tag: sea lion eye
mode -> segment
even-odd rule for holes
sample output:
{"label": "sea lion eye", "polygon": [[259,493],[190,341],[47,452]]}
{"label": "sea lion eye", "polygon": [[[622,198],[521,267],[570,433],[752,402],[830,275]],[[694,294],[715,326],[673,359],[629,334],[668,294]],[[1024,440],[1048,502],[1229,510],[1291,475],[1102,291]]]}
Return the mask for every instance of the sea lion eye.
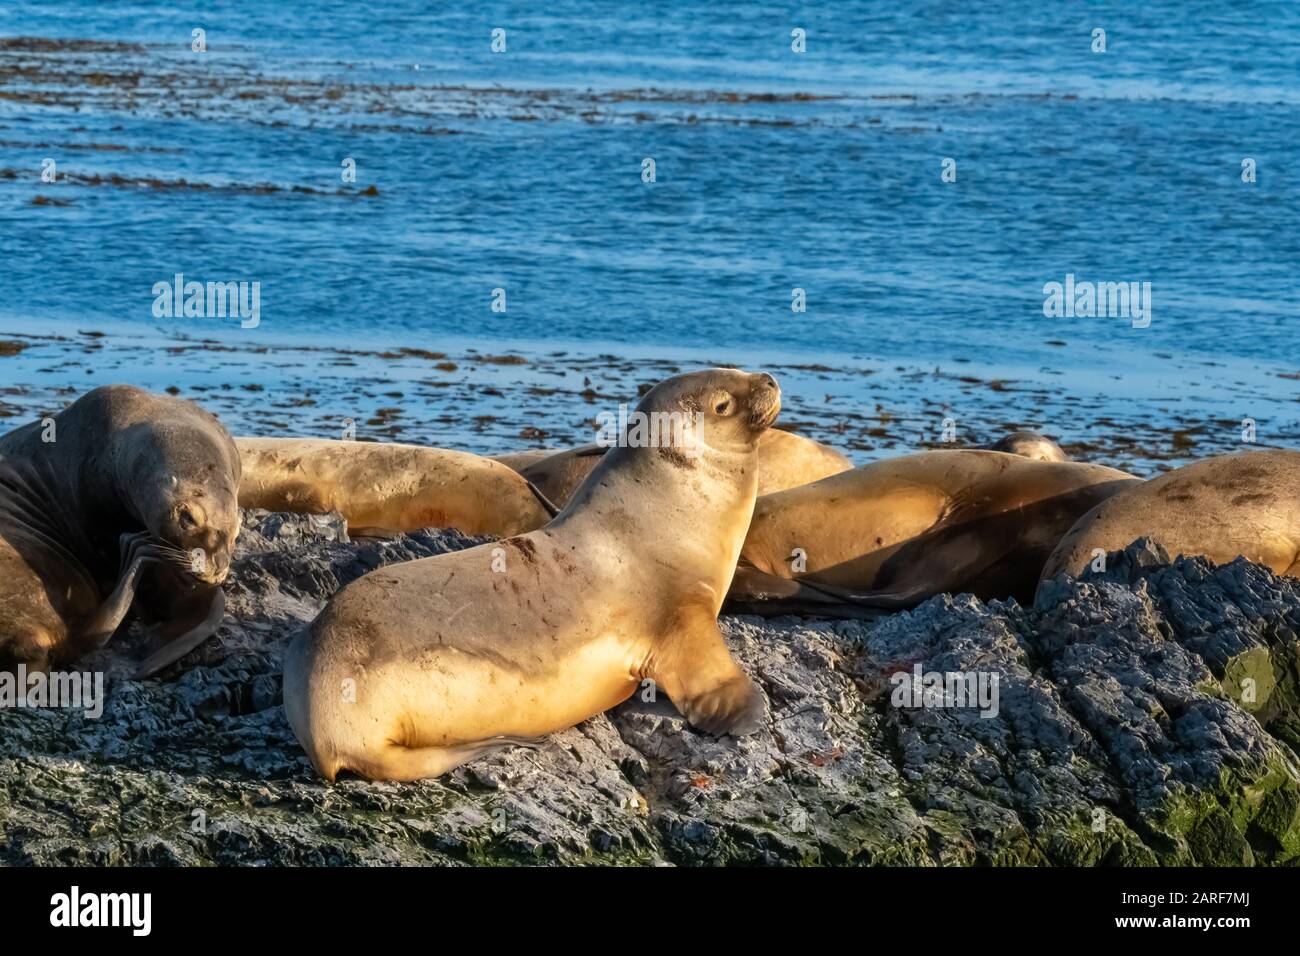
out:
{"label": "sea lion eye", "polygon": [[178,523],[182,529],[188,531],[198,527],[198,522],[192,512],[187,508],[182,508],[178,515]]}
{"label": "sea lion eye", "polygon": [[732,399],[728,397],[716,402],[714,410],[717,415],[725,415],[730,412],[732,405]]}

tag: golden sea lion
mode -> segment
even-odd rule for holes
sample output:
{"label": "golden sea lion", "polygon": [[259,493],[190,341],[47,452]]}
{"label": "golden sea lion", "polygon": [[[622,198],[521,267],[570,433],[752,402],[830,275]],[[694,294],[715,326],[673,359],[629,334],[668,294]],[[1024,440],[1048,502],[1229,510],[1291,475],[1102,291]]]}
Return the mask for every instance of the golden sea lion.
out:
{"label": "golden sea lion", "polygon": [[[852,468],[852,463],[844,454],[829,446],[774,427],[763,434],[759,443],[759,494],[763,495],[815,481]],[[595,468],[607,449],[597,443],[558,451],[532,450],[493,456],[493,460],[506,464],[535,485],[550,501],[561,507]]]}
{"label": "golden sea lion", "polygon": [[692,724],[714,734],[755,731],[763,714],[764,696],[731,658],[715,621],[732,576],[754,505],[758,481],[757,444],[780,410],[780,390],[771,375],[719,369],[668,378],[648,392],[637,407],[643,412],[678,416],[693,443],[611,449],[559,515],[547,527],[493,544],[378,569],[344,587],[291,647],[285,660],[284,703],[289,722],[316,769],[329,780],[344,768],[373,779],[409,780],[439,775],[485,751],[572,726],[627,699],[648,678],[665,692]]}
{"label": "golden sea lion", "polygon": [[823,443],[780,429],[772,428],[762,436],[759,446],[759,495],[767,495],[817,481],[853,468],[853,462],[840,451]]}
{"label": "golden sea lion", "polygon": [[[505,465],[518,472],[542,460],[570,452],[599,447],[595,445],[586,445],[579,448],[563,450],[545,449],[532,449],[488,456],[493,460]],[[591,469],[587,469],[584,474],[589,473]]]}
{"label": "golden sea lion", "polygon": [[156,649],[139,667],[137,676],[152,673],[180,657],[216,631],[225,605],[222,590],[241,520],[235,498],[241,467],[231,439],[217,419],[191,402],[125,386],[106,386],[92,390],[53,417],[26,425],[0,439],[0,667],[39,670],[62,666],[106,644],[132,608],[151,629]]}
{"label": "golden sea lion", "polygon": [[1044,462],[1060,462],[1072,460],[1055,441],[1044,435],[1029,431],[1014,431],[988,446],[988,450],[1005,452]]}
{"label": "golden sea lion", "polygon": [[392,443],[377,443],[305,438],[239,438],[234,439],[244,467],[238,498],[240,507],[306,513],[341,512],[353,534],[388,534],[432,527],[453,528],[468,534],[511,535],[540,528],[551,516],[526,481],[508,466],[465,452]]}
{"label": "golden sea lion", "polygon": [[1041,576],[1045,581],[1065,572],[1077,576],[1098,556],[1123,549],[1138,538],[1146,537],[1161,545],[1171,557],[1201,555],[1221,565],[1241,556],[1271,568],[1276,573],[1300,578],[1300,451],[1263,450],[1209,458],[1189,464],[1127,489],[1092,508],[1069,529],[1045,563]]}
{"label": "golden sea lion", "polygon": [[505,464],[535,486],[546,498],[561,508],[577,489],[595,469],[608,449],[596,443],[558,451],[536,450],[493,456],[493,460]]}
{"label": "golden sea lion", "polygon": [[1045,463],[998,451],[946,450],[919,453],[872,463],[812,484],[759,498],[727,605],[728,611],[769,614],[798,612],[845,616],[870,616],[881,611],[911,607],[936,594],[970,592],[981,598],[1031,599],[1044,561],[1080,514],[1138,479],[1108,467],[1074,463]]}

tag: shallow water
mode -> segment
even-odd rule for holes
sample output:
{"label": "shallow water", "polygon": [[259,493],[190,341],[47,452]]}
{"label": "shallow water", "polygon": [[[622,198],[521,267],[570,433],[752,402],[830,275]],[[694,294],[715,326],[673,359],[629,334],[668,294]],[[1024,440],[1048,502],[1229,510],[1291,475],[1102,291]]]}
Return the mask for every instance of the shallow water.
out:
{"label": "shallow water", "polygon": [[[705,361],[781,367],[820,363],[836,371],[835,400],[795,393],[830,429],[885,404],[912,423],[899,447],[931,441],[945,410],[983,436],[1014,420],[1116,452],[1135,440],[1158,462],[1238,446],[1241,418],[1256,419],[1261,443],[1295,444],[1300,433],[1300,362],[1296,351],[1300,112],[1300,7],[1291,2],[1042,5],[840,3],[813,13],[796,4],[675,3],[671,13],[565,1],[534,7],[481,3],[473,13],[435,13],[407,0],[382,6],[217,2],[198,20],[178,6],[0,4],[1,335],[64,335],[0,361],[0,383],[13,416],[105,380],[263,396],[262,406],[228,402],[239,427],[270,426],[258,413],[322,388],[320,429],[337,417],[371,414],[360,392],[382,395],[384,381],[348,381],[362,366],[335,365],[314,384],[308,348],[521,351],[541,370],[546,354],[639,356],[610,391],[627,401],[656,358],[685,367]],[[180,273],[196,280],[260,282],[260,325],[246,330],[230,318],[155,319],[153,285]],[[1151,325],[1138,329],[1126,318],[1045,318],[1043,286],[1070,273],[1082,280],[1151,282]],[[450,384],[391,400],[416,436],[450,388],[491,389],[491,365],[468,363],[442,375]],[[163,351],[171,337],[211,339],[238,350],[225,364]],[[508,438],[537,410],[503,389]],[[451,431],[465,445],[479,444],[472,401]],[[973,400],[962,376],[1019,383]],[[107,353],[81,348],[80,331],[100,331]],[[566,429],[591,410],[557,404]],[[537,384],[511,367],[495,367],[523,390]],[[883,446],[866,431],[854,447],[868,457]],[[807,29],[807,53],[790,51],[793,27]],[[207,53],[190,51],[192,28],[206,29]],[[1094,27],[1107,30],[1107,52],[1090,51]],[[940,180],[944,157],[957,160],[957,182]],[[807,312],[791,312],[793,288],[806,289]],[[40,182],[45,158],[55,160],[59,182]],[[506,29],[506,52],[491,52],[492,29]],[[1256,160],[1257,182],[1242,182],[1242,158]],[[340,162],[355,159],[357,182],[342,182]],[[390,360],[364,374],[402,377]],[[645,157],[656,161],[656,182],[641,181]],[[506,312],[491,311],[495,288],[506,290]],[[1200,445],[1167,437],[1199,428]]]}

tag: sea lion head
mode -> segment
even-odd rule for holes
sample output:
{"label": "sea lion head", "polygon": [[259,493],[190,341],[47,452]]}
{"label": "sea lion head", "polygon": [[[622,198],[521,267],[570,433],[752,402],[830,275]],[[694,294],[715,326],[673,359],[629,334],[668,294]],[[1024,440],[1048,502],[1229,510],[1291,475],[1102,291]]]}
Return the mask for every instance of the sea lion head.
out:
{"label": "sea lion head", "polygon": [[1059,462],[1070,461],[1069,457],[1056,442],[1046,436],[1028,431],[1017,431],[1009,434],[990,446],[991,450],[1014,454],[1044,462]]}
{"label": "sea lion head", "polygon": [[663,381],[647,392],[636,409],[650,416],[666,413],[680,415],[688,432],[687,453],[692,443],[717,451],[747,453],[756,451],[760,436],[775,422],[781,406],[781,389],[773,376],[765,372],[751,373],[736,369],[717,368],[674,376]]}
{"label": "sea lion head", "polygon": [[141,437],[144,447],[139,449],[131,470],[131,494],[144,525],[165,549],[172,563],[203,584],[219,585],[228,577],[235,542],[242,524],[237,498],[241,469],[240,460],[232,439],[214,417],[192,405],[198,416],[179,416],[177,420],[154,424]]}

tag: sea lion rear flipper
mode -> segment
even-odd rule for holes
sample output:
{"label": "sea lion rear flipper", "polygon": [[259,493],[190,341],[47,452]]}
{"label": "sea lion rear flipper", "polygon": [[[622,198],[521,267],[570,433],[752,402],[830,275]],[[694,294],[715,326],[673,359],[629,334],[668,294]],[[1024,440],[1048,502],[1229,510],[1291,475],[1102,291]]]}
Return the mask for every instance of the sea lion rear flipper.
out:
{"label": "sea lion rear flipper", "polygon": [[403,532],[381,527],[372,527],[370,526],[353,528],[349,526],[347,530],[349,537],[356,538],[373,538],[383,540],[390,540],[398,538]]}
{"label": "sea lion rear flipper", "polygon": [[740,736],[753,733],[762,727],[765,698],[761,690],[738,666],[728,650],[712,613],[701,605],[689,605],[680,610],[670,632],[659,639],[648,663],[646,675],[666,693],[691,724],[710,734]]}
{"label": "sea lion rear flipper", "polygon": [[856,600],[857,596],[849,592],[795,579],[783,578],[763,572],[743,562],[738,566],[722,610],[731,614],[751,614],[767,617],[787,615],[800,615],[855,619],[873,619],[881,616],[891,609]]}
{"label": "sea lion rear flipper", "polygon": [[411,781],[436,778],[472,760],[511,746],[520,746],[532,749],[539,748],[544,738],[501,736],[452,746],[408,747],[390,742],[380,751],[342,759],[336,767],[323,768],[317,764],[317,769],[329,780],[334,780],[339,770],[346,769],[372,780]]}
{"label": "sea lion rear flipper", "polygon": [[[856,592],[819,584],[813,586],[845,600],[870,607],[894,610],[910,609],[938,594],[980,590],[979,584],[1008,557],[1017,554],[1018,531],[1009,515],[994,515],[989,518],[952,525],[927,534],[911,542],[887,560],[876,577],[884,586],[876,590]],[[1034,567],[1032,577],[1036,581],[1038,568]]]}
{"label": "sea lion rear flipper", "polygon": [[138,664],[132,676],[137,680],[149,677],[183,657],[204,642],[218,630],[224,613],[225,603],[224,592],[217,588],[214,593],[205,617],[195,625],[174,637],[168,636],[179,629],[177,622],[159,625],[151,629],[151,635],[164,639],[166,643]]}
{"label": "sea lion rear flipper", "polygon": [[554,518],[559,514],[559,510],[532,481],[525,479],[530,490],[548,514],[550,518]]}

